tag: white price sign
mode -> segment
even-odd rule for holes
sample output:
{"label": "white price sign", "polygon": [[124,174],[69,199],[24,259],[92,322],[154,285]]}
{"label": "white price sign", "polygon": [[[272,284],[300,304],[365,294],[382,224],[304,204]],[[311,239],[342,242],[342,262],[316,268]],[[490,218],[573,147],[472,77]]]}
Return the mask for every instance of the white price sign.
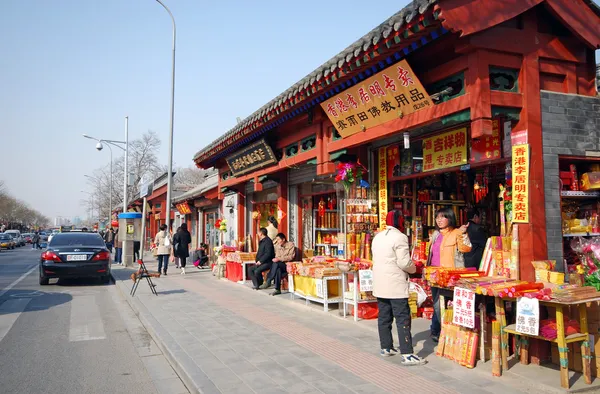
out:
{"label": "white price sign", "polygon": [[474,328],[475,324],[475,294],[472,290],[456,287],[454,288],[453,311],[453,324],[454,324],[469,328]]}
{"label": "white price sign", "polygon": [[537,336],[539,335],[539,300],[534,298],[533,299],[522,297],[517,299],[517,310],[516,331],[525,334]]}
{"label": "white price sign", "polygon": [[359,288],[360,292],[373,291],[373,274],[372,270],[359,270]]}

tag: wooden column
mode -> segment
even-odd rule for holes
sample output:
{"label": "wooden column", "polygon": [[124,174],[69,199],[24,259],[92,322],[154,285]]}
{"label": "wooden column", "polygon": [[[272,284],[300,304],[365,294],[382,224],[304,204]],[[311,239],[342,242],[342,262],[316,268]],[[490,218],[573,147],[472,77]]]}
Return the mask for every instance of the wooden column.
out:
{"label": "wooden column", "polygon": [[466,88],[470,98],[471,122],[471,138],[478,138],[492,134],[491,105],[491,92],[489,80],[489,63],[485,51],[480,50],[476,50],[468,54],[468,69],[466,73]]}
{"label": "wooden column", "polygon": [[246,235],[245,231],[246,209],[246,200],[245,196],[241,193],[237,193],[238,197],[238,203],[236,208],[237,210],[237,221],[238,241],[244,241]]}
{"label": "wooden column", "polygon": [[277,192],[278,196],[277,203],[278,209],[281,209],[283,212],[283,217],[277,221],[279,222],[278,228],[280,232],[283,232],[283,229],[287,228],[288,212],[289,212],[288,207],[289,204],[288,199],[288,171],[279,174],[279,182],[277,188]]}

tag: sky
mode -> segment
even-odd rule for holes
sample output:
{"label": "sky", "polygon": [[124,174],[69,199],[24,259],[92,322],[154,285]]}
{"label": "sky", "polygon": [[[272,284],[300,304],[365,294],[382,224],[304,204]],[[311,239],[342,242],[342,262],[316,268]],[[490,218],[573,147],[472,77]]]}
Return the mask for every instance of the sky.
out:
{"label": "sky", "polygon": [[[94,141],[82,137],[83,133],[99,138],[123,140],[125,131],[125,116],[129,116],[129,137],[134,140],[148,130],[156,131],[162,140],[159,158],[164,165],[168,160],[172,26],[169,16],[156,1],[147,0],[1,0],[0,5],[0,152],[4,169],[1,176],[11,193],[49,217],[85,215],[82,190],[91,190],[84,176],[109,163],[109,150],[96,151]],[[245,118],[406,5],[409,0],[381,0],[368,6],[357,0],[343,3],[312,0],[286,2],[273,0],[243,1],[164,0],[174,15],[177,25],[177,50],[174,141],[174,165],[189,166],[195,153],[236,125],[236,117]],[[114,149],[115,158],[122,151]]]}

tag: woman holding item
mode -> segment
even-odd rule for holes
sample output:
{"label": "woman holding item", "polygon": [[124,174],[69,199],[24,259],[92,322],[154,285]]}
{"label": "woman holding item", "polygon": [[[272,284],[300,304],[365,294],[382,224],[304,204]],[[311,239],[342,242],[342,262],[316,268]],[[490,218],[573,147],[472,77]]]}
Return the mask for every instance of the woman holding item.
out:
{"label": "woman holding item", "polygon": [[[435,213],[436,230],[431,237],[428,257],[427,266],[453,268],[464,268],[465,264],[463,254],[471,251],[472,246],[467,233],[468,224],[462,226],[457,228],[457,220],[454,211],[450,208],[441,208]],[[441,315],[439,302],[440,294],[440,289],[436,287],[431,287],[434,306],[434,312],[431,325],[431,337],[434,342],[438,342],[441,329]]]}
{"label": "woman holding item", "polygon": [[167,224],[160,225],[160,231],[156,234],[154,242],[156,246],[157,250],[158,264],[158,268],[159,274],[163,270],[164,275],[167,275],[168,263],[169,257],[171,253],[171,237],[167,229]]}

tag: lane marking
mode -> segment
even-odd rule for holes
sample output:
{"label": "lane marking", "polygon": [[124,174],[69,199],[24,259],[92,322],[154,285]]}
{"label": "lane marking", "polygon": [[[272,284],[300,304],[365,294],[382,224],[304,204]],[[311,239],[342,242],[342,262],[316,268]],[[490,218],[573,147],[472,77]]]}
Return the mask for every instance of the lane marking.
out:
{"label": "lane marking", "polygon": [[12,327],[20,315],[25,309],[28,304],[31,300],[31,298],[22,298],[20,299],[14,299],[8,300],[1,304],[0,305],[0,342],[5,337]]}
{"label": "lane marking", "polygon": [[106,337],[100,312],[96,302],[96,296],[79,296],[72,299],[71,303],[70,329],[69,336],[69,341],[73,342],[105,339]]}
{"label": "lane marking", "polygon": [[1,291],[0,292],[0,298],[15,286],[21,281],[35,270],[37,269],[37,265],[34,265],[31,269],[22,275],[7,287]]}

